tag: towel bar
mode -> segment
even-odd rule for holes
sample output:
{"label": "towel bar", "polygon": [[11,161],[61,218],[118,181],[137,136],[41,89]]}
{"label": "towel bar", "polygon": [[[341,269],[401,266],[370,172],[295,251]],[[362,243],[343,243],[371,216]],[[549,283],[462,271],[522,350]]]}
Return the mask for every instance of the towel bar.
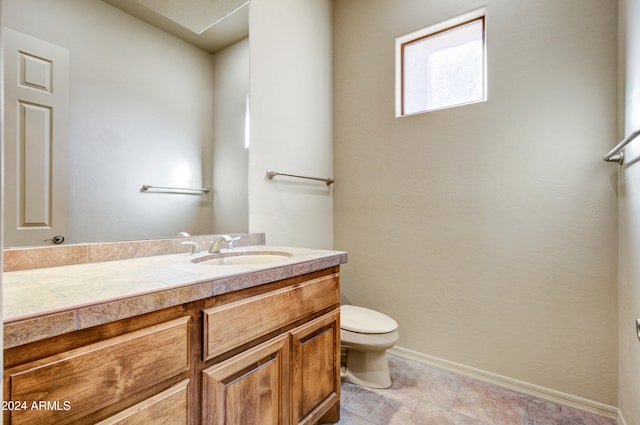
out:
{"label": "towel bar", "polygon": [[640,127],[619,143],[610,151],[602,159],[607,162],[616,162],[621,165],[623,164],[624,160],[624,152],[622,152],[625,147],[638,136],[640,135]]}
{"label": "towel bar", "polygon": [[173,191],[178,192],[182,191],[191,192],[200,192],[207,193],[211,190],[207,187],[201,188],[195,188],[177,187],[155,186],[143,184],[141,190],[141,191],[145,192],[151,190]]}
{"label": "towel bar", "polygon": [[316,180],[325,182],[327,186],[329,186],[334,183],[334,179],[330,178],[326,178],[306,176],[287,173],[279,172],[272,169],[268,169],[266,174],[269,179],[273,179],[274,177],[279,175],[284,176],[299,178],[306,179]]}

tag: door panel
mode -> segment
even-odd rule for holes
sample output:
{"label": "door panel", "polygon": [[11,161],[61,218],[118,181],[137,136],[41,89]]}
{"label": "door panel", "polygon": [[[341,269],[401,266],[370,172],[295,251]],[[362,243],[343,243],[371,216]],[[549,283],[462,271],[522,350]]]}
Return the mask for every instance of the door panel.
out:
{"label": "door panel", "polygon": [[67,153],[69,86],[69,52],[65,49],[5,27],[3,31],[5,52],[5,216],[4,230],[5,246],[17,246],[50,244],[47,240],[56,235],[65,235],[67,231]]}

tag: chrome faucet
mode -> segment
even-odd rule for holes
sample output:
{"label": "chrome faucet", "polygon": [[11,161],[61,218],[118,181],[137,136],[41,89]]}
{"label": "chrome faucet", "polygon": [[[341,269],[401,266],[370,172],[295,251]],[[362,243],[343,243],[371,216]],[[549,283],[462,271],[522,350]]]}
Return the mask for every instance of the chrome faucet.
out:
{"label": "chrome faucet", "polygon": [[228,235],[220,235],[211,243],[208,252],[211,253],[221,253],[221,243],[226,242],[228,249],[234,249],[234,242],[241,239],[241,237],[237,237],[233,238]]}
{"label": "chrome faucet", "polygon": [[181,245],[190,246],[191,248],[191,255],[198,253],[200,253],[200,248],[197,242],[191,241],[184,241],[180,243]]}

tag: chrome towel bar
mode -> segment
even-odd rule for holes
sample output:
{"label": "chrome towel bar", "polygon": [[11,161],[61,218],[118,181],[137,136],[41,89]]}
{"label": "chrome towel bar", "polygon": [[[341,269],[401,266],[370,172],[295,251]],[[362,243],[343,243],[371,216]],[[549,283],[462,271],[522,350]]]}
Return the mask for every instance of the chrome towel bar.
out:
{"label": "chrome towel bar", "polygon": [[174,192],[200,192],[207,193],[211,190],[207,187],[201,188],[175,187],[155,186],[143,184],[141,190],[141,191],[145,192],[151,190],[156,190]]}
{"label": "chrome towel bar", "polygon": [[266,174],[269,179],[273,179],[277,175],[284,176],[313,180],[324,181],[328,187],[329,186],[334,183],[334,179],[330,178],[326,178],[306,176],[287,173],[276,171],[272,169],[268,169]]}
{"label": "chrome towel bar", "polygon": [[640,135],[640,128],[628,135],[624,140],[619,143],[610,151],[602,159],[607,162],[616,162],[621,165],[624,161],[624,154],[623,149],[633,140]]}

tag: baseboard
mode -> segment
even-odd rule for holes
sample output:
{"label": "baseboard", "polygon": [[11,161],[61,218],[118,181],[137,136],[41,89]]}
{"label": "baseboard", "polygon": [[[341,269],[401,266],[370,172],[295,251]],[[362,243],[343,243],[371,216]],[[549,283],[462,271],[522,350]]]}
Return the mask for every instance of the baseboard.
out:
{"label": "baseboard", "polygon": [[[570,407],[610,419],[622,418],[618,408],[606,404],[568,394],[529,383],[450,361],[396,346],[388,350],[389,353],[400,357],[417,361],[434,367],[477,380],[558,404]],[[617,425],[625,425],[623,420]]]}
{"label": "baseboard", "polygon": [[619,408],[617,411],[617,425],[627,425],[627,424]]}

